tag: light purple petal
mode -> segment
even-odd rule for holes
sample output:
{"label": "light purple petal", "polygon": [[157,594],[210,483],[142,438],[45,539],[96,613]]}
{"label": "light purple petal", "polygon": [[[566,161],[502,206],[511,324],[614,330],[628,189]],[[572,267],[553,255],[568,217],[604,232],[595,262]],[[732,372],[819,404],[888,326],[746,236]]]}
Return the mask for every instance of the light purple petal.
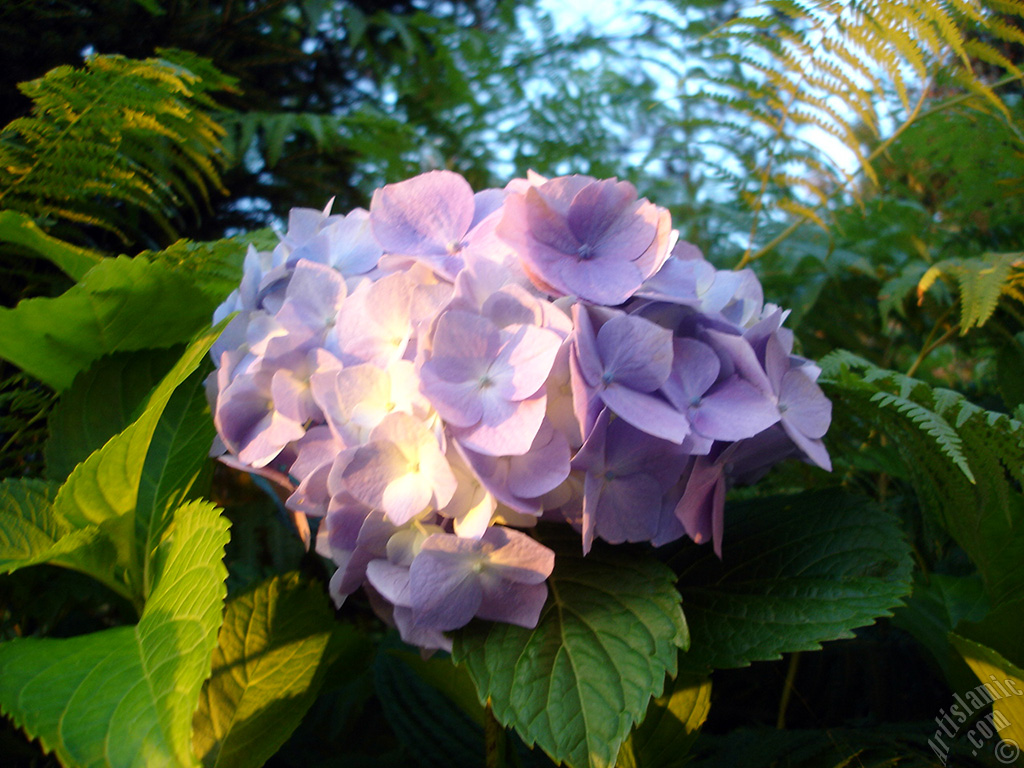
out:
{"label": "light purple petal", "polygon": [[574,235],[565,216],[551,207],[548,202],[534,187],[525,192],[525,212],[529,231],[539,244],[548,248],[537,252],[543,260],[554,260],[566,254],[575,254],[581,246],[580,240]]}
{"label": "light purple petal", "polygon": [[528,535],[516,530],[500,526],[488,528],[480,540],[486,554],[485,570],[498,574],[504,580],[526,584],[541,584],[552,574],[555,560],[554,552]]}
{"label": "light purple petal", "polygon": [[570,470],[570,451],[568,443],[564,435],[553,428],[546,419],[542,424],[532,445],[526,455],[509,457],[508,487],[511,492],[520,498],[536,498],[554,489],[565,480]]}
{"label": "light purple petal", "polygon": [[475,204],[471,187],[460,175],[449,171],[439,170],[426,173],[405,181],[385,186],[374,193],[370,208],[370,218],[374,235],[387,252],[405,255],[429,255],[461,248],[463,240],[473,221]]}
{"label": "light purple petal", "polygon": [[387,600],[395,606],[412,607],[412,600],[410,586],[410,575],[409,568],[393,564],[385,559],[374,559],[367,563],[365,569],[365,575],[370,584]]}
{"label": "light purple petal", "polygon": [[547,584],[522,584],[499,580],[484,580],[483,595],[476,616],[482,619],[508,623],[527,628],[536,627],[548,595]]}
{"label": "light purple petal", "polygon": [[694,429],[702,435],[716,440],[733,441],[751,437],[777,422],[781,416],[773,401],[746,381],[734,376],[719,384],[689,407],[687,414]]}
{"label": "light purple petal", "polygon": [[464,626],[475,615],[483,596],[479,572],[473,567],[483,561],[478,542],[446,534],[434,534],[425,540],[422,548],[410,567],[410,590],[414,621],[417,625],[445,631]]}
{"label": "light purple petal", "polygon": [[638,473],[604,480],[597,512],[596,535],[610,543],[636,542],[649,541],[657,534],[661,510],[662,486],[652,475]]}
{"label": "light purple petal", "polygon": [[573,198],[566,217],[568,227],[578,241],[594,244],[601,240],[610,228],[623,226],[617,219],[637,200],[636,190],[631,183],[608,179],[589,184],[578,192]]}
{"label": "light purple petal", "polygon": [[[522,400],[537,393],[548,377],[562,341],[555,332],[533,325],[524,325],[518,327],[512,336],[505,341],[491,369],[493,377],[503,397],[513,401]],[[508,386],[502,386],[506,381]]]}
{"label": "light purple petal", "polygon": [[677,410],[669,403],[655,395],[637,392],[631,389],[613,383],[599,393],[602,400],[614,413],[635,427],[649,434],[680,445],[690,431],[690,423],[686,416]]}
{"label": "light purple petal", "polygon": [[606,383],[616,382],[639,392],[652,392],[663,384],[668,377],[673,365],[673,351],[672,332],[645,319],[628,315],[618,315],[605,322],[597,333],[596,343],[603,365],[602,381]]}
{"label": "light purple petal", "polygon": [[779,407],[783,412],[784,424],[791,426],[807,437],[813,439],[822,438],[827,431],[831,421],[832,406],[818,385],[799,369],[794,369],[787,372],[782,378],[779,395]]}
{"label": "light purple petal", "polygon": [[665,394],[672,403],[681,409],[685,409],[694,399],[702,396],[714,383],[717,379],[721,368],[721,364],[717,354],[708,346],[693,339],[680,338],[674,340],[674,357],[671,377],[664,387]]}
{"label": "light purple petal", "polygon": [[467,447],[474,451],[493,456],[522,455],[529,450],[544,418],[546,407],[546,395],[542,392],[536,396],[514,403],[494,398],[484,400],[484,415],[478,424],[470,427],[453,429],[453,435]]}

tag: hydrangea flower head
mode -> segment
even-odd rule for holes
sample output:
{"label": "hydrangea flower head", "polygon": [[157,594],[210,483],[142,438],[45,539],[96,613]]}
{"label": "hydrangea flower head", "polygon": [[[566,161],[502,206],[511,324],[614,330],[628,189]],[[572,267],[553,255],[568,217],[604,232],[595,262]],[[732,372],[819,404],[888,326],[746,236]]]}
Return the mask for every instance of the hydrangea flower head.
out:
{"label": "hydrangea flower head", "polygon": [[504,213],[496,231],[514,250],[528,276],[540,290],[557,295],[573,295],[593,304],[616,305],[631,297],[649,277],[660,269],[675,242],[668,212],[644,199],[638,200],[635,187],[628,182],[611,179],[600,181],[584,176],[571,176],[554,179],[512,194],[505,202]]}
{"label": "hydrangea flower head", "polygon": [[767,304],[754,272],[715,270],[691,244],[678,242],[667,211],[638,196],[629,182],[576,175],[547,179],[532,173],[499,189],[477,191],[452,171],[434,171],[377,189],[368,212],[296,209],[273,252],[248,251],[239,288],[217,309],[217,319],[237,313],[211,351],[218,368],[206,383],[223,462],[268,478],[287,490],[287,510],[316,529],[316,551],[336,566],[328,588],[338,607],[361,588],[379,618],[396,627],[404,640],[425,649],[452,649],[451,631],[479,619],[535,627],[542,614],[556,555],[543,544],[543,524],[571,525],[579,531],[584,554],[596,541],[663,544],[685,536],[722,554],[729,486],[757,480],[776,462],[791,457],[829,468],[824,438],[832,407],[816,382],[820,369],[795,353],[783,310]]}

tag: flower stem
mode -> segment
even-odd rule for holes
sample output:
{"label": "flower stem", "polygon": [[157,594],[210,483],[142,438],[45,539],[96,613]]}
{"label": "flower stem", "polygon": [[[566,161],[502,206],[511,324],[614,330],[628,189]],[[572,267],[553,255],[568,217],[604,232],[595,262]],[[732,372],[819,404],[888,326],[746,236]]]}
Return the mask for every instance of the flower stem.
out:
{"label": "flower stem", "polygon": [[506,730],[496,718],[488,701],[485,713],[485,744],[486,768],[506,768],[507,762],[506,758],[507,752],[507,737]]}

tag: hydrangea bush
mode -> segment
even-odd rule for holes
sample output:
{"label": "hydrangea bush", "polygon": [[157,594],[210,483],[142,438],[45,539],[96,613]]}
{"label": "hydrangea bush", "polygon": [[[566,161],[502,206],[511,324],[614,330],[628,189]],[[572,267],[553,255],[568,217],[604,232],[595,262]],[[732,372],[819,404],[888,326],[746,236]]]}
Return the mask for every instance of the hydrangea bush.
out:
{"label": "hydrangea bush", "polygon": [[798,458],[829,470],[831,462],[822,441],[831,420],[831,405],[816,383],[821,369],[794,353],[785,309],[766,303],[754,272],[717,270],[674,232],[668,211],[642,198],[629,182],[575,175],[549,179],[534,174],[476,194],[456,172],[434,171],[377,190],[368,209],[342,214],[293,209],[285,235],[272,251],[249,250],[241,284],[217,310],[215,321],[235,315],[211,351],[217,367],[206,383],[223,461],[270,478],[288,490],[287,508],[317,521],[315,550],[334,563],[330,592],[339,608],[354,591],[364,588],[379,615],[419,648],[452,650],[450,633],[476,618],[535,628],[545,602],[556,555],[528,533],[542,519],[575,529],[584,555],[596,540],[662,545],[685,536],[722,553],[725,490],[734,483],[752,483],[783,458]]}
{"label": "hydrangea bush", "polygon": [[[41,237],[35,246],[76,281],[61,297],[30,299],[0,314],[6,356],[62,395],[48,425],[45,479],[9,478],[0,483],[0,575],[31,586],[39,563],[78,571],[76,585],[99,583],[110,624],[72,637],[10,621],[16,636],[0,639],[0,711],[66,765],[258,767],[276,754],[337,750],[321,731],[344,733],[371,695],[403,751],[427,765],[549,765],[660,768],[682,761],[709,711],[712,673],[819,647],[887,615],[911,589],[912,558],[897,517],[831,475],[825,432],[847,468],[857,451],[837,436],[822,379],[845,416],[878,423],[880,406],[900,415],[894,427],[938,424],[950,398],[912,409],[905,400],[917,385],[841,352],[817,365],[796,354],[784,309],[767,303],[752,271],[718,271],[674,233],[668,211],[638,197],[630,183],[579,176],[517,179],[503,188],[476,192],[456,173],[438,170],[378,189],[367,211],[292,210],[286,232],[242,253],[236,241],[182,244],[133,258],[100,258]],[[211,443],[219,460],[276,487],[313,554],[276,561],[256,538],[265,504],[232,469],[209,485]],[[924,467],[949,467],[940,487],[997,499],[991,475],[963,473],[949,441],[936,445]],[[1007,420],[968,410],[957,425],[978,425],[971,451],[1011,450],[991,437]],[[967,520],[960,538],[1007,539],[998,509],[980,529]],[[725,497],[729,487],[752,483],[788,457],[788,478]]]}

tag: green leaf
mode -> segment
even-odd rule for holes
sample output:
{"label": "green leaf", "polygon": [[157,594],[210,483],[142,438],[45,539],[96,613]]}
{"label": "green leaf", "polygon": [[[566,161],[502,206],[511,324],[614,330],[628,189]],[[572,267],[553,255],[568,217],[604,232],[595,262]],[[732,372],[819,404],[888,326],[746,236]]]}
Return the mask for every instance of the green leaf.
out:
{"label": "green leaf", "polygon": [[140,258],[119,257],[104,260],[90,270],[79,283],[57,298],[36,298],[22,301],[13,309],[0,309],[0,355],[58,391],[70,386],[76,374],[104,355],[112,352],[165,347],[186,341],[209,322],[212,307],[187,277]]}
{"label": "green leaf", "polygon": [[96,252],[67,243],[44,233],[29,216],[15,211],[5,210],[0,212],[0,241],[12,243],[25,247],[31,253],[46,259],[55,265],[75,281],[79,280],[92,268],[103,260],[103,256]]}
{"label": "green leaf", "polygon": [[932,572],[927,578],[915,575],[913,593],[904,600],[905,604],[894,611],[893,624],[911,634],[934,658],[941,668],[944,676],[954,690],[962,689],[973,677],[958,651],[950,645],[949,634],[963,622],[977,622],[986,616],[989,606],[982,580],[976,572],[965,577]]}
{"label": "green leaf", "polygon": [[597,546],[583,559],[578,536],[560,532],[550,535],[557,554],[555,570],[548,582],[550,593],[537,627],[532,630],[506,624],[475,622],[456,635],[453,656],[458,664],[465,664],[475,682],[481,702],[489,699],[496,719],[505,725],[514,727],[528,744],[536,743],[555,760],[574,766],[611,766],[632,726],[642,717],[652,696],[660,695],[666,675],[676,673],[678,649],[687,645],[688,637],[672,573],[652,557],[643,558],[623,547]]}
{"label": "green leaf", "polygon": [[[1020,618],[1024,602],[1024,573],[1019,566],[1024,556],[1024,495],[1020,494],[1024,477],[1024,424],[1001,413],[983,410],[955,391],[935,388],[895,372],[882,370],[840,349],[822,360],[826,392],[836,392],[837,412],[847,410],[860,417],[868,428],[887,436],[898,451],[902,471],[909,478],[926,518],[942,527],[965,552],[981,576],[992,611],[983,621],[957,631],[994,649],[1016,663],[1024,661],[1024,626]],[[876,408],[880,395],[891,395],[897,389],[907,408]],[[940,419],[946,431],[937,431],[928,426]],[[930,415],[928,419],[919,418],[919,413]]]}
{"label": "green leaf", "polygon": [[485,726],[485,710],[478,700],[475,685],[464,667],[455,666],[447,655],[437,654],[425,659],[418,653],[406,650],[384,649],[387,654],[401,661],[408,669],[433,688],[442,693],[471,719],[482,728]]}
{"label": "green leaf", "polygon": [[160,251],[145,251],[140,255],[161,266],[187,277],[204,296],[211,313],[233,290],[237,289],[242,276],[245,255],[250,244],[258,250],[273,250],[280,240],[271,229],[261,229],[232,237],[211,241],[199,241],[180,240]]}
{"label": "green leaf", "polygon": [[23,565],[33,564],[40,554],[48,551],[70,530],[70,526],[52,512],[52,503],[56,493],[56,485],[29,479],[5,479],[0,485],[0,573],[8,573]]}
{"label": "green leaf", "polygon": [[[303,583],[296,573],[274,578],[228,601],[213,660],[213,674],[204,686],[193,722],[193,746],[206,768],[241,768],[262,766],[288,739],[316,697],[331,656],[332,637],[339,628],[323,590],[318,584]],[[358,642],[354,629],[337,633],[336,643]]]}
{"label": "green leaf", "polygon": [[70,388],[66,390],[51,413],[48,421],[49,435],[45,448],[47,475],[56,480],[65,480],[76,466],[115,435],[131,424],[134,415],[152,389],[180,356],[179,348],[114,354],[101,359],[76,377]]}
{"label": "green leaf", "polygon": [[[68,565],[76,562],[76,552],[91,550],[95,543],[97,529],[75,530],[53,510],[53,502],[57,489],[55,484],[29,479],[5,479],[0,485],[0,573],[9,573],[26,566],[51,561]],[[106,568],[107,563],[98,563],[93,564]]]}
{"label": "green leaf", "polygon": [[204,364],[173,391],[157,422],[148,448],[140,477],[134,513],[136,553],[135,562],[146,564],[168,525],[175,510],[189,495],[196,480],[209,460],[209,451],[216,434],[203,385],[208,365]]}
{"label": "green leaf", "polygon": [[711,679],[703,676],[680,673],[672,683],[665,695],[652,701],[645,717],[624,744],[616,764],[616,768],[677,768],[689,763],[687,756],[710,710]]}
{"label": "green leaf", "polygon": [[[373,664],[374,690],[388,723],[397,738],[424,768],[478,768],[486,755],[483,725],[476,722],[444,692],[426,680],[411,666],[409,657],[418,658],[412,654],[394,651],[400,642],[385,642]],[[481,714],[483,710],[476,698],[476,692],[464,669],[454,668],[449,658],[430,659],[425,666],[448,671],[452,677],[463,677],[472,690],[473,705]]]}
{"label": "green leaf", "polygon": [[203,681],[208,676],[225,592],[226,571],[221,561],[228,537],[226,521],[211,503],[193,502],[178,510],[172,532],[161,545],[159,577],[137,626],[119,627],[68,639],[17,639],[0,644],[0,710],[67,765],[147,768],[154,765],[194,766],[190,740],[191,722]]}
{"label": "green leaf", "polygon": [[113,566],[118,554],[107,529],[103,526],[74,527],[60,516],[52,506],[57,490],[57,484],[28,479],[5,479],[0,485],[0,573],[10,573],[28,566],[47,563],[65,567],[87,574],[129,600],[135,599],[121,579],[118,569]]}
{"label": "green leaf", "polygon": [[699,672],[712,668],[743,667],[754,661],[779,659],[786,652],[818,649],[823,641],[852,637],[852,630],[889,613],[910,590],[911,556],[897,519],[867,499],[837,488],[746,501],[727,505],[721,560],[709,548],[688,543],[672,560],[692,637],[690,651],[681,658],[685,667]]}
{"label": "green leaf", "polygon": [[139,418],[78,466],[61,488],[55,502],[56,509],[72,524],[81,527],[124,515],[135,509],[144,466],[156,428],[174,390],[192,374],[203,362],[219,332],[219,328],[203,334],[191,345],[154,391]]}

